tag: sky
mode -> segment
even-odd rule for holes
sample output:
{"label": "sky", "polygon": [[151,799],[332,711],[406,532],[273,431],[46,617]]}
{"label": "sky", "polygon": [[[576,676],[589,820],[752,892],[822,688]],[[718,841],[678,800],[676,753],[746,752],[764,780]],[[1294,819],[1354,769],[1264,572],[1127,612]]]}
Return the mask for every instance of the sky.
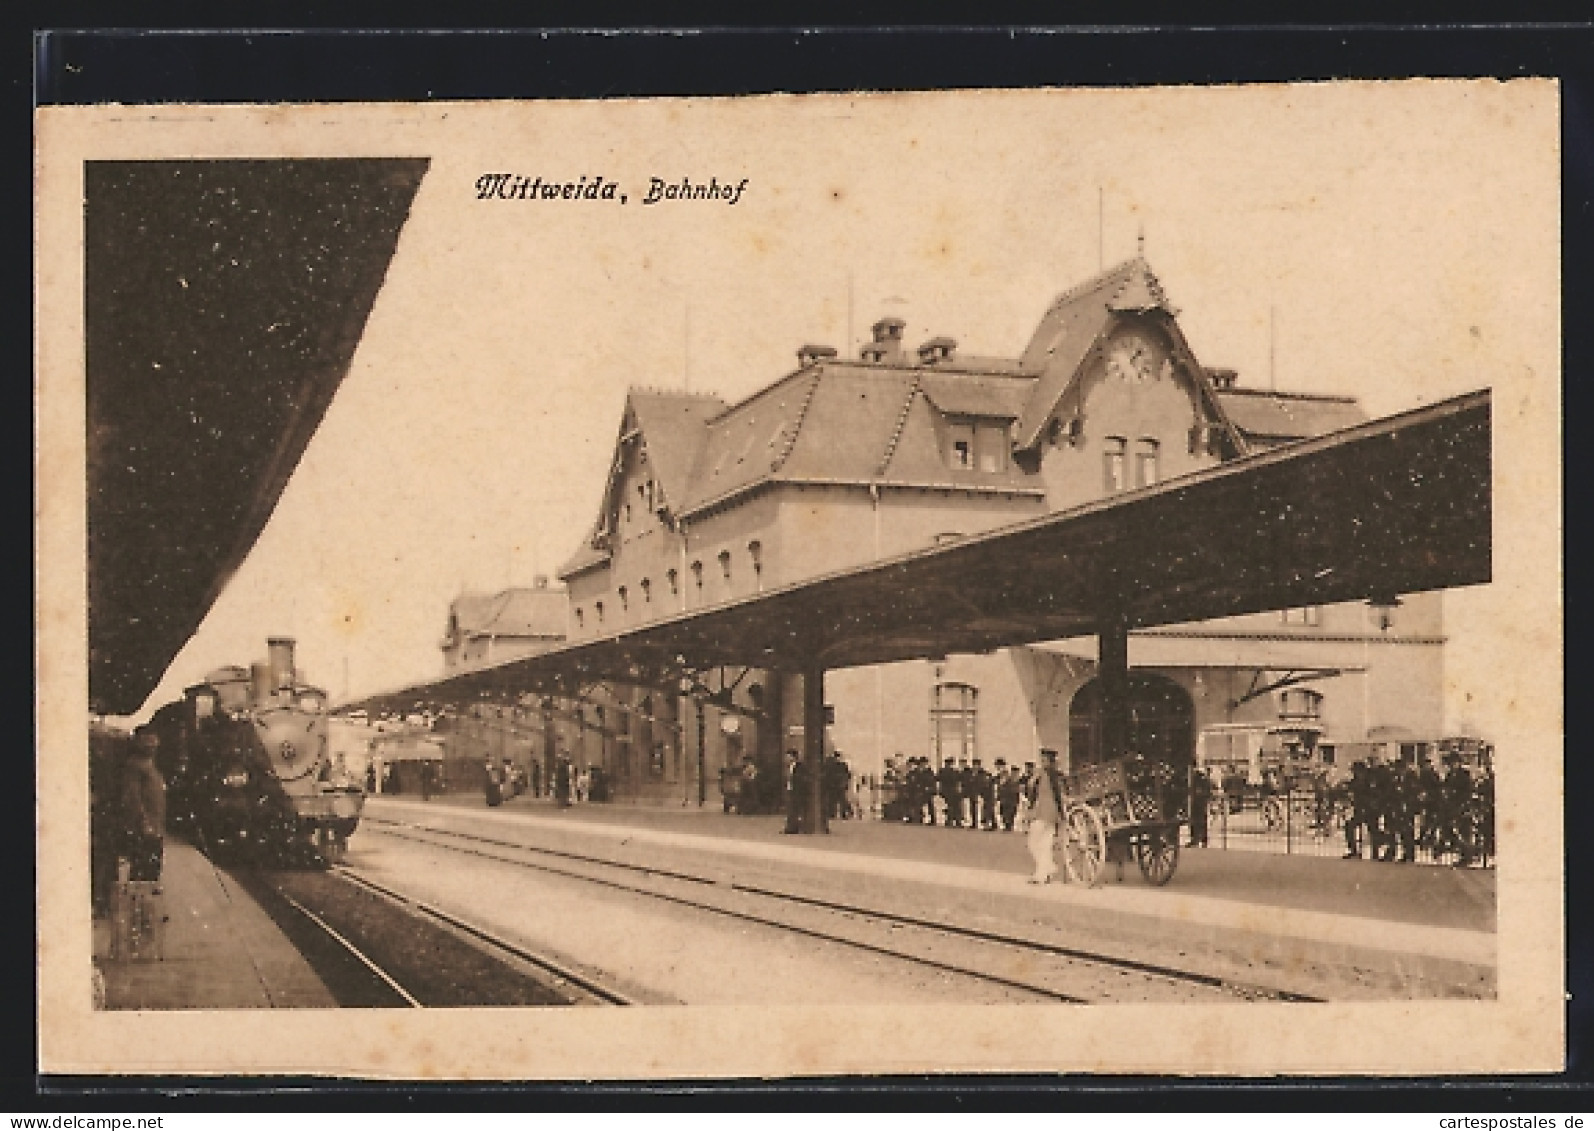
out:
{"label": "sky", "polygon": [[[448,603],[464,589],[492,590],[556,572],[592,523],[629,386],[709,390],[733,401],[793,370],[797,346],[815,341],[853,352],[880,315],[905,317],[908,345],[944,333],[965,353],[1017,357],[1056,294],[1144,248],[1201,363],[1239,369],[1241,385],[1352,394],[1376,417],[1487,386],[1496,389],[1496,582],[1447,600],[1447,727],[1490,733],[1509,726],[1512,686],[1498,664],[1502,640],[1560,649],[1552,624],[1519,614],[1523,600],[1545,601],[1544,576],[1511,559],[1559,557],[1554,450],[1546,463],[1543,426],[1559,419],[1559,132],[1552,85],[1417,82],[1227,88],[1016,92],[326,109],[320,121],[255,116],[214,152],[426,155],[432,159],[347,377],[256,546],[139,715],[143,717],[216,666],[263,658],[267,635],[296,636],[301,670],[341,699],[439,676]],[[615,183],[628,201],[478,200],[474,184],[486,172]],[[678,181],[748,183],[738,200],[642,203],[651,178]],[[1508,524],[1513,555],[1498,552]]]}

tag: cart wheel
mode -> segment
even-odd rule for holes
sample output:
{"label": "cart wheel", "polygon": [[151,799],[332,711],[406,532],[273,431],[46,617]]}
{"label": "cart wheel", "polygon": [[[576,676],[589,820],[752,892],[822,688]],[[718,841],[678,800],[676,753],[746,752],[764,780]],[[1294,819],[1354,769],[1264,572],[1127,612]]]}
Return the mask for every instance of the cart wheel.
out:
{"label": "cart wheel", "polygon": [[1269,797],[1262,806],[1262,815],[1265,826],[1269,832],[1275,832],[1284,826],[1285,822],[1283,804],[1278,797]]}
{"label": "cart wheel", "polygon": [[1177,869],[1180,851],[1176,835],[1171,838],[1160,831],[1148,832],[1135,846],[1137,862],[1147,882],[1156,886],[1162,886],[1169,882]]}
{"label": "cart wheel", "polygon": [[1100,881],[1106,860],[1106,837],[1100,818],[1093,809],[1085,805],[1076,805],[1068,811],[1064,826],[1064,864],[1069,880],[1090,887],[1096,886]]}

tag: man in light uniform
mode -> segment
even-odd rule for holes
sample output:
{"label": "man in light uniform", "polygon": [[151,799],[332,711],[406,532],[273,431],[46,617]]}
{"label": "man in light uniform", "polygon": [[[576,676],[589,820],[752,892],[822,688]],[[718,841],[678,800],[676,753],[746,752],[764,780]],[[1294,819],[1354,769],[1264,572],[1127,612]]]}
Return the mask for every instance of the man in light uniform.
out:
{"label": "man in light uniform", "polygon": [[1034,861],[1035,869],[1028,882],[1032,884],[1043,884],[1052,882],[1058,871],[1054,856],[1055,837],[1061,818],[1061,795],[1057,778],[1056,751],[1042,750],[1042,767],[1029,779],[1027,805],[1029,819],[1027,836],[1028,847]]}

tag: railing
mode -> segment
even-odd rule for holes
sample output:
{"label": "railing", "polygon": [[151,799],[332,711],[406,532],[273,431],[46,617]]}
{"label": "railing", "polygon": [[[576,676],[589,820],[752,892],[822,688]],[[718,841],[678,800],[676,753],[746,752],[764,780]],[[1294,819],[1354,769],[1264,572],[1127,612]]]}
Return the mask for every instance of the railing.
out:
{"label": "railing", "polygon": [[[1438,865],[1490,867],[1495,855],[1492,790],[1473,788],[1469,796],[1458,798],[1450,794],[1412,799],[1373,798],[1357,810],[1347,789],[1307,785],[1285,788],[1247,787],[1214,793],[1207,804],[1206,843],[1211,848],[1327,857],[1347,856]],[[1191,828],[1192,840],[1201,841],[1200,828]]]}

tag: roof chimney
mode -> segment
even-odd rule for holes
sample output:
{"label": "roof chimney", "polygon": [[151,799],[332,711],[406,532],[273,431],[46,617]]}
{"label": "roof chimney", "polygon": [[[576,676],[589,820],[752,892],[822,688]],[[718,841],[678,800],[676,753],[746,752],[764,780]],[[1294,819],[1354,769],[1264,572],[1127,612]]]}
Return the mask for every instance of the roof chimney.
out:
{"label": "roof chimney", "polygon": [[938,336],[923,343],[918,349],[918,354],[921,364],[932,365],[948,360],[952,357],[956,347],[956,341],[950,337]]}
{"label": "roof chimney", "polygon": [[837,357],[837,350],[833,347],[825,345],[805,344],[798,349],[797,356],[800,368],[805,368],[819,362]]}
{"label": "roof chimney", "polygon": [[873,341],[879,343],[900,341],[906,324],[904,319],[893,316],[889,316],[879,319],[872,327]]}
{"label": "roof chimney", "polygon": [[1230,368],[1218,368],[1204,367],[1205,375],[1217,390],[1224,391],[1232,389],[1237,381],[1237,370]]}
{"label": "roof chimney", "polygon": [[887,315],[872,325],[872,341],[864,346],[860,352],[861,358],[866,361],[882,363],[896,363],[902,360],[902,336],[906,323],[902,318]]}

